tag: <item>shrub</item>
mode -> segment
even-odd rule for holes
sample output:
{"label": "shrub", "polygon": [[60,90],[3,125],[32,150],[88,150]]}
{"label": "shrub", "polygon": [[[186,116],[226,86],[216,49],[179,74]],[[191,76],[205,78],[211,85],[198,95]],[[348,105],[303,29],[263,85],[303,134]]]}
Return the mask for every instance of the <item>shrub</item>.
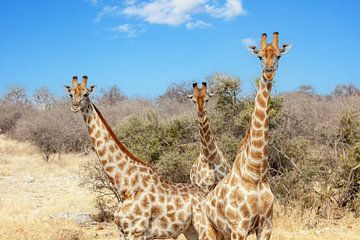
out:
{"label": "shrub", "polygon": [[[197,142],[196,137],[198,133],[196,128],[195,121],[185,118],[181,118],[165,121],[160,121],[158,113],[151,111],[146,114],[130,118],[125,122],[120,123],[116,129],[116,133],[123,143],[140,158],[158,168],[159,172],[169,179],[176,181],[180,180],[183,181],[188,182],[190,169],[192,163],[195,159],[194,143]],[[170,168],[170,166],[180,166],[180,168]],[[169,162],[173,160],[173,164]]]}
{"label": "shrub", "polygon": [[19,140],[26,140],[36,145],[43,154],[44,160],[48,161],[51,154],[55,153],[70,152],[80,152],[84,150],[84,146],[88,143],[88,136],[80,115],[72,113],[69,108],[64,104],[59,104],[50,109],[46,110],[37,110],[25,117],[21,118],[17,124],[13,137]]}
{"label": "shrub", "polygon": [[80,171],[80,175],[82,176],[82,180],[81,185],[89,188],[93,190],[97,195],[95,206],[99,211],[99,214],[97,215],[98,221],[108,221],[113,220],[113,213],[121,200],[119,192],[117,190],[110,181],[106,175],[98,159],[91,159],[90,161],[86,162],[81,166]]}
{"label": "shrub", "polygon": [[113,86],[106,90],[101,90],[101,94],[102,95],[98,96],[97,101],[98,102],[102,105],[105,105],[110,106],[115,105],[127,99],[127,98],[115,84],[114,86]]}
{"label": "shrub", "polygon": [[17,86],[13,86],[9,88],[3,97],[2,101],[8,103],[13,104],[28,104],[29,102],[26,92],[26,91],[23,87]]}
{"label": "shrub", "polygon": [[33,99],[36,106],[40,109],[45,110],[49,109],[55,104],[56,100],[53,93],[51,93],[49,89],[45,87],[44,87],[37,89],[33,95]]}
{"label": "shrub", "polygon": [[30,114],[33,109],[29,106],[24,104],[18,103],[0,102],[0,133],[3,134],[9,134],[15,129],[17,121],[18,122],[25,115]]}
{"label": "shrub", "polygon": [[183,103],[188,100],[187,99],[186,96],[192,94],[192,87],[191,89],[192,84],[190,82],[182,81],[184,82],[177,83],[173,83],[168,86],[164,94],[163,94],[158,98],[161,99],[167,99],[175,101],[181,103]]}

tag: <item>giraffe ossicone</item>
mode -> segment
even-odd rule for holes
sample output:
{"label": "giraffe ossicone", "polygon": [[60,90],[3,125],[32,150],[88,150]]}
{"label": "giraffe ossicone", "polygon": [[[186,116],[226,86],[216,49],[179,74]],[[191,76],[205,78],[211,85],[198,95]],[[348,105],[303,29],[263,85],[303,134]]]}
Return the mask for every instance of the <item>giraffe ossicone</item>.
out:
{"label": "giraffe ossicone", "polygon": [[92,143],[103,169],[110,180],[120,194],[122,200],[114,214],[115,221],[120,231],[120,237],[127,239],[149,239],[176,238],[182,233],[189,239],[197,239],[201,214],[200,203],[204,200],[205,196],[204,192],[196,186],[187,184],[178,184],[170,183],[161,178],[151,167],[139,159],[126,148],[118,139],[100,112],[90,100],[89,96],[95,88],[95,86],[87,88],[88,77],[84,76],[80,85],[75,75],[72,80],[72,87],[66,85],[65,87],[72,100],[71,111],[76,112],[81,111]]}
{"label": "giraffe ossicone", "polygon": [[272,86],[272,81],[275,75],[280,57],[286,53],[290,46],[285,44],[281,50],[278,46],[278,34],[276,31],[273,36],[273,41],[268,45],[266,41],[266,34],[262,35],[260,50],[253,46],[249,49],[260,59],[262,66],[262,73],[254,103],[254,108],[249,129],[244,138],[240,143],[237,155],[231,170],[227,176],[207,195],[206,199],[202,205],[202,213],[200,239],[218,239],[222,237],[234,239],[245,240],[249,234],[256,233],[258,240],[269,240],[271,235],[272,227],[273,202],[274,198],[269,185],[268,176],[269,125],[270,93]]}
{"label": "giraffe ossicone", "polygon": [[197,83],[193,83],[193,94],[188,96],[197,107],[199,128],[200,152],[199,156],[193,164],[191,169],[190,176],[191,183],[196,185],[203,189],[207,193],[214,189],[217,183],[226,176],[230,168],[230,165],[219,148],[211,131],[209,118],[207,117],[206,102],[214,95],[207,92],[207,83],[202,81],[202,86],[199,90]]}

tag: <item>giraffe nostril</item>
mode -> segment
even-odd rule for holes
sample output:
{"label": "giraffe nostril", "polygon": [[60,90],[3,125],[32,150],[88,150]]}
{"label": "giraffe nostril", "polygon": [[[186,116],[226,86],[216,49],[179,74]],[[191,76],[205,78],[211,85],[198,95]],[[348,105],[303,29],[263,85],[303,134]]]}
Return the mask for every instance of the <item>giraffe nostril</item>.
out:
{"label": "giraffe nostril", "polygon": [[72,104],[73,108],[79,108],[80,106],[80,104],[78,103],[74,103]]}
{"label": "giraffe nostril", "polygon": [[265,70],[265,72],[270,73],[274,71],[274,68],[272,67],[267,67]]}

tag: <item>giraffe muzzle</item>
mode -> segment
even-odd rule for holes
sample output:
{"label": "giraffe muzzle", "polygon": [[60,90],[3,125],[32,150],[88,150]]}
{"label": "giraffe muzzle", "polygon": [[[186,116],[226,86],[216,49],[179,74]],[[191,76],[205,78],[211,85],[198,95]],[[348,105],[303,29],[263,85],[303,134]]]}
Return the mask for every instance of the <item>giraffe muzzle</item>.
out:
{"label": "giraffe muzzle", "polygon": [[272,67],[266,67],[264,72],[267,73],[273,73],[275,69],[273,68],[275,67],[270,66]]}
{"label": "giraffe muzzle", "polygon": [[266,80],[268,81],[272,81],[275,75],[275,72],[268,72],[264,71],[263,75]]}
{"label": "giraffe muzzle", "polygon": [[198,117],[203,117],[205,115],[205,111],[203,112],[198,112]]}
{"label": "giraffe muzzle", "polygon": [[78,105],[72,105],[71,107],[71,111],[73,111],[75,113],[79,111],[80,111],[80,106]]}

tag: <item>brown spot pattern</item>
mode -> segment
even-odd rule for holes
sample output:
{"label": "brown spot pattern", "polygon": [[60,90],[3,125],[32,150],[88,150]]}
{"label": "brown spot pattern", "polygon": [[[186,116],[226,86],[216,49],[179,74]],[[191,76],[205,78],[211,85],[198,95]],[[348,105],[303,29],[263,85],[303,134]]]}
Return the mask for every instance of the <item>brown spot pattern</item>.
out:
{"label": "brown spot pattern", "polygon": [[161,215],[161,207],[160,207],[156,205],[155,205],[151,207],[151,213],[152,217],[157,217]]}
{"label": "brown spot pattern", "polygon": [[99,150],[98,149],[98,153],[99,157],[103,157],[105,154],[106,150],[105,146],[103,149]]}

